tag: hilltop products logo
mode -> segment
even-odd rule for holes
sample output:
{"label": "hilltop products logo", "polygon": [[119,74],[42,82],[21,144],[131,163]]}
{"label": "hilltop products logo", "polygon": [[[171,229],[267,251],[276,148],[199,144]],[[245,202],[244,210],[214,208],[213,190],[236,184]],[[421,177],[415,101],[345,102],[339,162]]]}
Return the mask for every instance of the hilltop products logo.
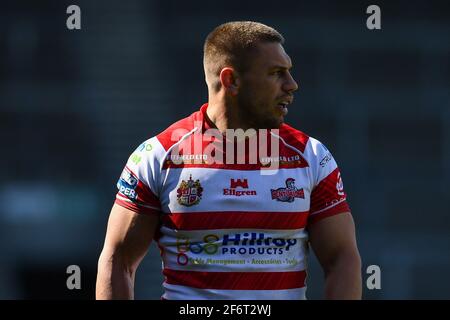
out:
{"label": "hilltop products logo", "polygon": [[[248,233],[247,232],[242,234],[239,233],[232,235],[227,234],[223,235],[222,246],[225,248],[222,248],[222,253],[239,254],[254,254],[258,251],[258,254],[281,254],[285,251],[289,251],[290,247],[297,243],[297,239],[289,239],[266,237],[265,233],[254,233],[256,232]],[[270,247],[258,248],[247,248],[244,246],[268,246]],[[227,247],[229,246],[237,246],[235,247]]]}
{"label": "hilltop products logo", "polygon": [[192,178],[191,174],[188,181],[182,180],[181,184],[177,190],[177,199],[179,204],[185,206],[190,206],[198,204],[201,200],[203,189],[198,179],[194,181]]}
{"label": "hilltop products logo", "polygon": [[295,183],[295,179],[291,178],[289,178],[285,180],[286,188],[271,189],[272,200],[275,200],[283,202],[294,202],[295,198],[300,198],[304,199],[304,192],[303,188],[299,189],[296,188]]}
{"label": "hilltop products logo", "polygon": [[244,180],[238,179],[230,179],[230,188],[224,188],[223,191],[223,195],[228,196],[234,196],[238,197],[243,196],[256,196],[257,192],[254,190],[240,190],[237,188],[244,189],[248,189],[248,179],[242,179]]}
{"label": "hilltop products logo", "polygon": [[213,234],[209,234],[203,237],[203,241],[195,242],[191,241],[188,237],[178,235],[176,244],[178,253],[177,260],[178,264],[185,265],[190,261],[186,253],[190,252],[195,255],[202,254],[213,255],[217,254],[228,255],[280,255],[290,250],[291,247],[296,245],[298,240],[294,238],[279,238],[267,237],[265,233],[248,232],[243,233],[225,234],[221,238],[217,235]]}

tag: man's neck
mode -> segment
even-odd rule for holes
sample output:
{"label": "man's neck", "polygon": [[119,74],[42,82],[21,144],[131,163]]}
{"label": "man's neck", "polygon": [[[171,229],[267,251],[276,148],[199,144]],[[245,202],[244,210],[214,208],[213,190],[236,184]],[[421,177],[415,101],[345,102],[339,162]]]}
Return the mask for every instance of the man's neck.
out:
{"label": "man's neck", "polygon": [[239,116],[239,111],[236,106],[226,105],[226,103],[222,101],[211,101],[211,99],[208,103],[208,107],[206,111],[206,114],[209,119],[217,128],[221,133],[225,133],[227,129],[241,129],[246,130],[251,127],[251,124],[246,121]]}

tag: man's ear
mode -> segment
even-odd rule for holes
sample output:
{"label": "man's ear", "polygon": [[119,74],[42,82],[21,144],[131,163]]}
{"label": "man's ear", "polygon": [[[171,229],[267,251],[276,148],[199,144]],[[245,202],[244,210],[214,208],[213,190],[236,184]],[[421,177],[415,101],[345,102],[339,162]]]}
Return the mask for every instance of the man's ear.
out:
{"label": "man's ear", "polygon": [[238,90],[240,82],[239,78],[237,77],[237,73],[233,68],[229,67],[226,67],[221,70],[219,77],[220,77],[220,81],[225,91],[234,96],[238,93]]}

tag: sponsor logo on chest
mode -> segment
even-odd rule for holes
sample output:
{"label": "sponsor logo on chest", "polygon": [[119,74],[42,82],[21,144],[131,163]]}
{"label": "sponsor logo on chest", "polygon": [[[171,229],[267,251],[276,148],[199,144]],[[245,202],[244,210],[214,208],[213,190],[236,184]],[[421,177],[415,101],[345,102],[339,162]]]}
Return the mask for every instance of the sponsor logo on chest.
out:
{"label": "sponsor logo on chest", "polygon": [[271,196],[272,200],[275,200],[283,202],[295,202],[293,201],[297,198],[305,199],[303,188],[298,189],[295,185],[295,179],[291,178],[287,178],[285,182],[286,187],[282,187],[275,189],[271,189]]}
{"label": "sponsor logo on chest", "polygon": [[248,183],[248,179],[230,179],[230,188],[224,188],[223,191],[223,195],[226,196],[233,196],[237,197],[244,196],[256,196],[257,194],[256,190],[248,190],[249,188]]}

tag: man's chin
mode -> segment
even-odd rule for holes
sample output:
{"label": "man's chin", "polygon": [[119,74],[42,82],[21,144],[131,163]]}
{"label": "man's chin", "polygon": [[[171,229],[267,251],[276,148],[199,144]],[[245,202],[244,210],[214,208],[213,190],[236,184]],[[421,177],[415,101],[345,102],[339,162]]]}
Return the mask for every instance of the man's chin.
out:
{"label": "man's chin", "polygon": [[284,122],[284,118],[283,118],[279,120],[276,126],[275,125],[273,129],[279,129]]}
{"label": "man's chin", "polygon": [[284,122],[284,118],[283,116],[279,116],[279,117],[272,119],[270,119],[272,120],[267,122],[265,128],[268,129],[279,129]]}
{"label": "man's chin", "polygon": [[[284,116],[281,114],[273,114],[269,116],[271,117],[254,117],[253,126],[251,126],[255,129],[279,129],[280,127],[284,122]],[[254,120],[259,119],[256,121]]]}
{"label": "man's chin", "polygon": [[285,119],[285,115],[281,114],[283,115],[277,115],[276,118],[275,116],[273,121],[274,123],[273,129],[274,128],[278,128],[284,123]]}

